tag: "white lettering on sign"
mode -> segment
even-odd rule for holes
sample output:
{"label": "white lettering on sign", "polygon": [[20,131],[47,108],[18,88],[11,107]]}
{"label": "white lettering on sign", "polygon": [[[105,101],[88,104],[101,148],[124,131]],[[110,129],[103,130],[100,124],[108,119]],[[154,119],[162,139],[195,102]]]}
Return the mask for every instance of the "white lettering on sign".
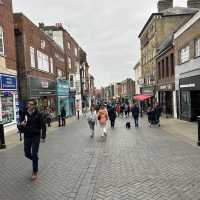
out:
{"label": "white lettering on sign", "polygon": [[48,88],[49,84],[48,85],[48,81],[42,80],[41,83],[42,88]]}
{"label": "white lettering on sign", "polygon": [[180,85],[180,88],[189,88],[197,86],[194,84],[183,84],[185,85]]}

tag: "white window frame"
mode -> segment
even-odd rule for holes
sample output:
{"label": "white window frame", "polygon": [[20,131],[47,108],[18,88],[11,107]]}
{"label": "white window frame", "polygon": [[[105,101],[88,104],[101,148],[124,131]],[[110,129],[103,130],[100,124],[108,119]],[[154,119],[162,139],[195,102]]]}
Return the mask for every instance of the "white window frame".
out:
{"label": "white window frame", "polygon": [[70,70],[72,67],[72,62],[71,57],[68,57],[68,66]]}
{"label": "white window frame", "polygon": [[53,58],[50,58],[50,71],[53,75],[54,71]]}
{"label": "white window frame", "polygon": [[0,55],[4,55],[5,51],[4,46],[4,33],[3,28],[4,27],[0,26],[0,45],[2,50],[0,50]]}
{"label": "white window frame", "polygon": [[74,53],[77,58],[78,55],[78,50],[75,46],[74,51]]}
{"label": "white window frame", "polygon": [[71,49],[71,43],[69,42],[67,42],[67,45],[68,49]]}
{"label": "white window frame", "polygon": [[195,42],[195,57],[199,57],[200,55],[200,38],[198,38]]}
{"label": "white window frame", "polygon": [[189,45],[185,47],[180,50],[180,62],[181,64],[186,62],[190,60],[190,46]]}
{"label": "white window frame", "polygon": [[63,71],[59,69],[58,68],[57,73],[58,77],[61,78],[63,77]]}
{"label": "white window frame", "polygon": [[32,68],[36,68],[35,55],[35,49],[34,48],[30,46],[30,52],[31,66]]}
{"label": "white window frame", "polygon": [[50,73],[49,72],[49,57],[45,54],[41,52],[38,50],[37,53],[38,65],[38,69],[42,71]]}

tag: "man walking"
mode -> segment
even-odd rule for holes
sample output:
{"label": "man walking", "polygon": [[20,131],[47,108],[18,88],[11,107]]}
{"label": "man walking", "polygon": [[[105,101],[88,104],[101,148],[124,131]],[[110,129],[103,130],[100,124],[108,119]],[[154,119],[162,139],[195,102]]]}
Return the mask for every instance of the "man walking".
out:
{"label": "man walking", "polygon": [[66,115],[66,111],[64,107],[64,105],[61,110],[61,114],[62,126],[65,126],[65,121]]}
{"label": "man walking", "polygon": [[158,124],[159,127],[160,125],[160,119],[162,111],[162,109],[158,103],[155,104],[155,109],[153,110],[155,110],[156,124]]}
{"label": "man walking", "polygon": [[[37,179],[38,173],[38,155],[40,140],[41,134],[41,130],[44,130],[45,123],[44,123],[42,115],[38,110],[36,107],[37,105],[36,101],[33,99],[29,99],[27,105],[27,109],[22,115],[21,121],[21,125],[24,129],[24,147],[25,157],[26,157],[32,161],[32,169],[33,167],[32,179],[33,181]],[[46,137],[43,131],[42,132],[42,139],[45,140],[45,136]]]}
{"label": "man walking", "polygon": [[133,118],[134,118],[135,126],[136,127],[140,126],[138,125],[139,111],[139,106],[138,108],[137,104],[134,104],[131,110]]}

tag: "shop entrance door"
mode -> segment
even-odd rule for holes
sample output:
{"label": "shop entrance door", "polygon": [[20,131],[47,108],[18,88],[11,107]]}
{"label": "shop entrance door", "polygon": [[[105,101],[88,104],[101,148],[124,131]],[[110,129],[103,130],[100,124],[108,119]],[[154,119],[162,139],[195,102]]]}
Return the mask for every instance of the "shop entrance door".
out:
{"label": "shop entrance door", "polygon": [[166,101],[165,99],[166,107],[166,115],[168,116],[172,116],[173,112],[173,93],[169,91],[166,91]]}
{"label": "shop entrance door", "polygon": [[196,121],[197,120],[197,116],[200,116],[200,91],[191,91],[191,119],[192,121]]}

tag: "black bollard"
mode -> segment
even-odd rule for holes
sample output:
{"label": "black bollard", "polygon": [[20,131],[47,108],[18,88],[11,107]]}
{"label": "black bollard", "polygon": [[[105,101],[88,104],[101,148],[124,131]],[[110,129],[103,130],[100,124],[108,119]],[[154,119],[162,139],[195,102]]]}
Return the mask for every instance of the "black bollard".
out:
{"label": "black bollard", "polygon": [[4,131],[4,127],[3,123],[0,123],[0,149],[5,149],[6,147],[5,140]]}
{"label": "black bollard", "polygon": [[58,125],[60,128],[61,124],[61,115],[58,115]]}
{"label": "black bollard", "polygon": [[197,117],[198,127],[198,140],[197,145],[200,146],[200,116]]}
{"label": "black bollard", "polygon": [[78,121],[80,117],[79,110],[77,110],[77,113]]}

